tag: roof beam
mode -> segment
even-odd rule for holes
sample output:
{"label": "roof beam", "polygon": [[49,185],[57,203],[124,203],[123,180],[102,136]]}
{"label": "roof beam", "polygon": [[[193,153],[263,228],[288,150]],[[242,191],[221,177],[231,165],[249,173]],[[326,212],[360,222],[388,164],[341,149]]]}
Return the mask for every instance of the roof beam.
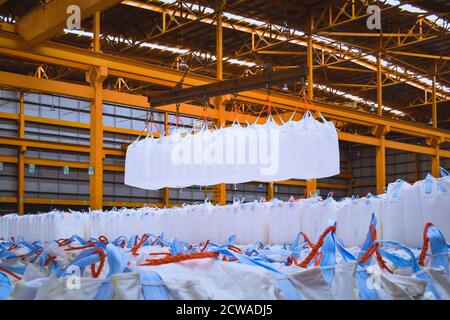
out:
{"label": "roof beam", "polygon": [[90,16],[97,11],[100,11],[117,4],[122,0],[58,0],[50,0],[50,1],[20,19],[17,24],[17,32],[28,42],[34,44],[47,40],[62,32],[66,26],[66,22],[69,15],[67,12],[67,8],[72,5],[77,5],[80,9],[81,20]]}
{"label": "roof beam", "polygon": [[[229,28],[234,30],[257,35],[261,38],[276,37],[276,41],[266,45],[266,41],[259,41],[265,45],[259,48],[253,48],[246,52],[235,55],[235,58],[241,58],[247,55],[260,51],[260,49],[266,50],[287,42],[305,47],[307,43],[305,34],[294,35],[287,37],[277,32],[273,25],[266,21],[260,21],[266,24],[258,27],[250,25],[228,19],[223,23],[223,28]],[[370,60],[365,58],[368,52],[355,53],[351,50],[344,50],[340,47],[342,43],[351,49],[357,48],[358,46],[333,39],[335,43],[328,43],[324,42],[319,39],[313,38],[313,47],[317,50],[333,55],[341,57],[341,62],[350,61],[370,70],[376,70],[376,63]],[[132,0],[126,0],[121,3],[128,5],[160,13],[167,12],[175,16],[182,16],[182,12],[176,7],[158,4]],[[396,79],[400,79],[407,84],[423,90],[430,90],[429,85],[413,78],[404,72],[400,72],[395,68],[389,68],[383,67],[386,76]],[[351,18],[344,21],[336,21],[331,25],[335,26],[359,19],[370,15],[366,13],[364,5],[359,9],[361,12],[361,16],[357,18]],[[199,22],[216,25],[216,22],[212,19],[204,19]],[[384,6],[381,10],[390,10],[399,6]],[[325,30],[330,26],[313,30],[314,35],[318,32]],[[446,96],[447,94],[438,89],[437,96]],[[191,15],[187,15],[183,18],[190,19],[194,19]],[[319,21],[315,21],[316,27],[320,25]],[[343,9],[348,10],[345,5]]]}

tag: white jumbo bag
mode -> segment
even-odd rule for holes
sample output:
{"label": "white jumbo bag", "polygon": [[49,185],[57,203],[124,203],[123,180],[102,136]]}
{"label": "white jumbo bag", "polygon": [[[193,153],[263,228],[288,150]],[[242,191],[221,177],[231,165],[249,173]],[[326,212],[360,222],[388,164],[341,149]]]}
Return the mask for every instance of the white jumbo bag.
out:
{"label": "white jumbo bag", "polygon": [[296,236],[301,230],[300,212],[302,206],[301,202],[283,202],[273,198],[269,216],[270,221],[269,226],[270,231],[269,239],[271,244],[279,244],[290,243],[294,240]]}
{"label": "white jumbo bag", "polygon": [[320,117],[322,121],[319,126],[320,135],[317,136],[317,149],[320,154],[319,158],[319,166],[316,178],[330,177],[336,175],[340,173],[340,154],[338,138],[336,129],[333,122],[326,120],[321,113]]}
{"label": "white jumbo bag", "polygon": [[309,238],[313,243],[317,242],[320,236],[323,232],[329,225],[329,220],[333,220],[336,221],[337,215],[337,204],[335,200],[330,196],[326,199],[322,201],[322,198],[319,196],[314,196],[305,200],[305,206],[302,217],[302,225],[303,231]]}
{"label": "white jumbo bag", "polygon": [[[367,197],[359,198],[346,198],[338,203],[337,226],[337,235],[339,239],[343,241],[344,245],[347,247],[357,246],[361,247],[364,242],[367,233],[367,229],[370,224],[372,213],[375,213],[379,218],[381,215],[381,208],[382,200],[380,197],[369,194]],[[377,228],[381,222],[377,220]]]}
{"label": "white jumbo bag", "polygon": [[252,214],[254,218],[251,219],[256,222],[255,224],[259,226],[255,231],[254,237],[255,241],[254,242],[258,241],[266,244],[270,243],[270,227],[271,229],[270,220],[270,215],[271,209],[274,204],[274,199],[268,203],[263,199],[262,199],[256,203],[255,202],[256,206],[252,208]]}
{"label": "white jumbo bag", "polygon": [[217,300],[275,300],[280,298],[279,289],[274,277],[268,270],[238,263],[225,262],[210,258],[206,259],[190,260],[178,263],[164,264],[155,266],[133,267],[134,270],[150,270],[159,274],[167,287],[172,297],[177,300],[208,300],[212,299]]}
{"label": "white jumbo bag", "polygon": [[386,239],[393,240],[400,242],[405,242],[404,212],[404,208],[402,198],[402,191],[407,187],[408,183],[402,180],[398,180],[394,182],[389,184],[387,188],[386,196],[386,200],[383,207],[381,219],[382,223],[382,239]]}
{"label": "white jumbo bag", "polygon": [[423,237],[422,234],[425,223],[425,213],[421,207],[420,180],[412,185],[410,184],[403,184],[400,201],[402,205],[403,215],[404,238],[403,243],[412,248],[418,248],[422,246]]}
{"label": "white jumbo bag", "polygon": [[442,233],[446,239],[450,239],[450,185],[446,185],[445,182],[442,182],[443,179],[436,179],[431,175],[429,173],[425,179],[416,183],[418,188],[419,206],[423,213],[423,220],[422,229],[425,223],[432,222]]}
{"label": "white jumbo bag", "polygon": [[338,203],[337,223],[336,236],[337,238],[342,241],[345,247],[350,247],[352,242],[354,242],[353,238],[352,231],[354,227],[354,220],[351,218],[353,217],[352,204],[356,199],[347,197],[342,199]]}

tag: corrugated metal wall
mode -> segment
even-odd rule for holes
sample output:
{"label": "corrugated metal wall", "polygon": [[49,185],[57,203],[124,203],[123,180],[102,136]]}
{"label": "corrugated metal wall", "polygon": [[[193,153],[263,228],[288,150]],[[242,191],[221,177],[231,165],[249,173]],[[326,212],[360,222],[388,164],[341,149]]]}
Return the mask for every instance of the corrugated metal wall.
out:
{"label": "corrugated metal wall", "polygon": [[[402,151],[400,150],[386,149],[386,180],[388,184],[398,179],[412,182],[423,179],[431,172],[431,156]],[[363,146],[358,145],[352,148],[352,163],[354,182],[353,194],[361,196],[365,195],[369,192],[373,194],[376,192],[376,168],[375,147]],[[441,158],[441,167],[445,169],[450,169],[450,159],[445,158]],[[442,149],[449,148],[445,144]]]}

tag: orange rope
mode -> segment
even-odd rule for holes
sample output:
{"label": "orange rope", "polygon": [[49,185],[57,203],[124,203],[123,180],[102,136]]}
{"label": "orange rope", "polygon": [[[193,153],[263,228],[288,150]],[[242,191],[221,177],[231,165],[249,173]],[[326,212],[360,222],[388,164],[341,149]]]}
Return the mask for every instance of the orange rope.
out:
{"label": "orange rope", "polygon": [[425,225],[423,233],[423,244],[419,259],[418,263],[420,264],[418,265],[424,266],[425,261],[428,249],[429,243],[428,230],[430,226],[434,226],[433,223],[429,222]]}
{"label": "orange rope", "polygon": [[207,240],[203,247],[200,251],[200,252],[204,252],[204,251],[207,247],[209,243],[209,240]]}
{"label": "orange rope", "polygon": [[14,273],[0,266],[0,272],[2,272],[6,273],[19,280],[23,279],[22,278]]}
{"label": "orange rope", "polygon": [[92,264],[91,267],[91,271],[93,278],[98,278],[101,273],[102,270],[104,265],[106,255],[102,248],[97,248],[94,252],[94,254],[97,253],[100,255],[100,262],[99,266],[97,270],[95,270],[95,264]]}
{"label": "orange rope", "polygon": [[321,247],[326,236],[330,231],[333,232],[337,231],[335,226],[329,226],[322,234],[319,239],[319,240],[316,245],[313,246],[311,251],[307,257],[301,262],[299,266],[303,268],[306,268],[309,263],[316,255],[318,251]]}
{"label": "orange rope", "polygon": [[63,246],[69,245],[72,241],[73,240],[68,239],[60,238],[62,239],[58,239],[57,242],[57,243],[60,247]]}
{"label": "orange rope", "polygon": [[139,243],[134,246],[131,251],[133,255],[137,256],[138,254],[137,252],[141,246],[142,246],[144,242],[148,240],[149,236],[146,234],[144,234]]}
{"label": "orange rope", "polygon": [[63,250],[65,251],[71,251],[84,249],[93,247],[97,243],[93,242],[92,243],[82,246],[74,247],[70,247],[66,249]]}
{"label": "orange rope", "polygon": [[387,266],[380,253],[378,249],[379,247],[379,243],[375,243],[375,241],[377,238],[376,230],[374,226],[371,224],[369,229],[373,240],[374,242],[368,249],[365,253],[361,258],[359,262],[359,264],[364,264],[375,252],[377,262],[382,267],[380,268],[386,269],[389,273],[393,273]]}
{"label": "orange rope", "polygon": [[55,257],[57,256],[48,256],[45,261],[44,264],[44,266],[47,266],[50,262],[51,261],[57,258]]}
{"label": "orange rope", "polygon": [[165,264],[184,261],[189,260],[207,258],[216,258],[220,255],[219,254],[215,252],[198,252],[200,253],[195,253],[183,254],[175,256],[168,256],[160,259],[156,259],[147,261],[147,263],[139,265],[142,266],[151,266]]}
{"label": "orange rope", "polygon": [[106,236],[102,235],[100,235],[98,239],[100,243],[106,246],[108,244],[108,240]]}
{"label": "orange rope", "polygon": [[320,263],[323,257],[323,252],[321,252],[317,255],[316,255],[315,259],[314,266],[319,266]]}
{"label": "orange rope", "polygon": [[230,244],[228,248],[233,251],[239,253],[243,252],[242,251],[241,249],[235,246],[231,245]]}
{"label": "orange rope", "polygon": [[152,246],[156,244],[156,243],[159,239],[161,237],[158,236],[151,244]]}
{"label": "orange rope", "polygon": [[301,233],[305,240],[311,248],[312,247],[314,246],[314,242],[313,244],[312,242],[305,233],[301,232]]}

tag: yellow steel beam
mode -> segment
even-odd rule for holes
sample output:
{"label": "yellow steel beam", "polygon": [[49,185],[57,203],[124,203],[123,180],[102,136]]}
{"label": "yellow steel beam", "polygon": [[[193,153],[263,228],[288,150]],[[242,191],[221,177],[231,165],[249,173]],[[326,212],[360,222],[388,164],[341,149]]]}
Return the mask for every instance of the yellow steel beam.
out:
{"label": "yellow steel beam", "polygon": [[81,19],[84,19],[94,14],[94,13],[115,5],[121,2],[121,0],[79,0],[75,2],[72,0],[52,0],[23,17],[17,22],[16,30],[23,38],[30,43],[35,44],[49,39],[63,32],[64,28],[67,28],[67,20],[69,15],[67,12],[70,5],[77,5],[80,9],[80,13]]}
{"label": "yellow steel beam", "polygon": [[338,87],[345,87],[362,88],[376,88],[376,86],[371,84],[366,84],[348,83],[328,83],[329,86]]}
{"label": "yellow steel beam", "polygon": [[436,95],[436,75],[433,76],[432,89],[432,123],[434,128],[437,128],[438,126],[437,104]]}
{"label": "yellow steel beam", "polygon": [[[386,50],[386,53],[391,54],[407,56],[422,58],[440,60],[450,60],[450,56],[446,56],[440,55],[442,56],[428,54],[424,54],[411,52],[402,51],[390,50]],[[385,35],[386,34],[383,34],[383,38]]]}
{"label": "yellow steel beam", "polygon": [[[66,205],[85,206],[89,206],[89,200],[67,199],[61,199],[39,198],[24,198],[24,203],[29,204],[57,205]],[[137,202],[111,201],[103,201],[103,206],[108,207],[106,206],[117,207],[135,207],[152,206],[163,207],[162,203]],[[14,203],[17,201],[17,197],[0,197],[0,203]]]}
{"label": "yellow steel beam", "polygon": [[330,65],[320,66],[322,65],[318,65],[314,67],[319,68],[324,67],[327,69],[337,70],[342,71],[361,72],[366,73],[372,73],[376,72],[374,70],[366,69],[355,68],[349,67],[345,67]]}
{"label": "yellow steel beam", "polygon": [[[8,145],[21,147],[32,148],[37,148],[53,150],[57,150],[75,152],[86,153],[90,153],[89,145],[84,145],[58,142],[37,140],[27,138],[23,139],[8,137],[0,136],[0,145]],[[122,149],[107,148],[103,148],[103,152],[105,155],[122,156],[126,155]]]}
{"label": "yellow steel beam", "polygon": [[8,72],[0,71],[0,85],[13,88],[37,91],[45,93],[54,93],[62,95],[85,98],[93,98],[94,91],[88,86],[59,81],[37,78]]}
{"label": "yellow steel beam", "polygon": [[[170,189],[166,187],[164,188],[163,189],[163,202],[164,206],[168,207],[170,204]],[[169,135],[169,125],[168,121],[169,116],[167,112],[165,112],[164,115],[164,133],[166,136]]]}
{"label": "yellow steel beam", "polygon": [[[276,181],[271,183],[274,185],[281,185],[296,186],[307,187],[308,182],[307,181],[299,180],[286,180],[282,181]],[[345,190],[349,187],[345,184],[334,184],[330,183],[318,182],[316,186],[320,188],[333,189],[340,189]],[[259,183],[259,180],[254,182]]]}
{"label": "yellow steel beam", "polygon": [[[25,158],[24,161],[25,164],[34,164],[39,166],[58,167],[62,167],[67,166],[70,168],[82,169],[86,169],[90,166],[88,162],[81,162],[61,160],[57,160],[34,158]],[[104,165],[104,171],[117,172],[124,172],[124,166],[116,165]],[[19,158],[11,156],[0,156],[0,161],[6,163],[13,163],[17,164]]]}
{"label": "yellow steel beam", "polygon": [[[32,77],[8,72],[0,71],[0,85],[2,86],[41,92],[46,93],[63,95],[87,99],[92,99],[94,96],[94,90],[89,86],[66,82]],[[148,98],[143,96],[108,90],[103,90],[104,98],[105,101],[123,105],[133,106],[143,108],[149,108]]]}
{"label": "yellow steel beam", "polygon": [[328,36],[359,37],[380,37],[380,35],[387,38],[409,37],[416,37],[423,36],[423,34],[411,33],[382,33],[373,32],[375,33],[355,32],[315,32],[315,34],[319,35]]}
{"label": "yellow steel beam", "polygon": [[101,15],[100,11],[96,11],[94,15],[93,22],[94,28],[93,26],[94,31],[93,44],[93,48],[94,52],[100,52],[101,45],[100,42],[100,27]]}
{"label": "yellow steel beam", "polygon": [[298,51],[278,51],[274,50],[272,51],[260,50],[256,52],[259,54],[276,55],[306,55],[307,53],[308,52]]}
{"label": "yellow steel beam", "polygon": [[[22,146],[18,148],[17,178],[17,209],[19,214],[24,215],[24,201],[25,179],[25,157],[26,147]],[[24,98],[24,94],[22,90],[20,93],[19,104],[18,127],[18,138],[22,140],[25,136],[25,121]]]}
{"label": "yellow steel beam", "polygon": [[[44,118],[42,117],[25,115],[25,122],[38,123],[49,125],[60,126],[74,128],[87,129],[88,131],[90,127],[89,123],[85,123],[72,121],[62,120],[50,118]],[[142,130],[138,130],[122,128],[107,126],[104,127],[104,132],[118,133],[121,134],[133,135],[137,136],[142,134]],[[0,112],[0,118],[5,119],[18,120],[19,116],[18,114],[4,113]],[[152,133],[155,137],[159,137],[160,134],[157,132]]]}

